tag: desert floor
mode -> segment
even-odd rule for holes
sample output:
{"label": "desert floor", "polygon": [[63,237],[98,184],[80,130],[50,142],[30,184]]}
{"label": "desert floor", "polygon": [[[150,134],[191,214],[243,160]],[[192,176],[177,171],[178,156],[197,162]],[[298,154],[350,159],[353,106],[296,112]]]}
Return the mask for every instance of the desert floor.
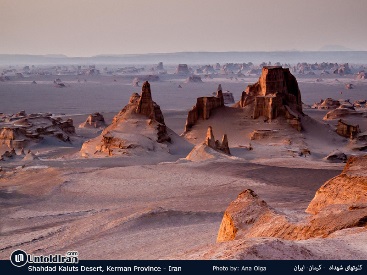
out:
{"label": "desert floor", "polygon": [[[87,159],[81,157],[79,151],[83,142],[100,134],[101,130],[76,128],[91,112],[101,112],[109,124],[114,115],[126,105],[132,92],[139,92],[140,88],[131,86],[131,79],[120,76],[87,76],[87,82],[78,82],[76,76],[61,76],[62,80],[67,84],[67,88],[55,88],[52,81],[56,76],[40,76],[35,78],[0,83],[0,113],[15,113],[24,109],[27,113],[50,112],[58,116],[73,118],[77,133],[72,139],[72,143],[53,142],[45,140],[31,148],[40,159],[27,162],[20,160],[0,162],[3,172],[0,181],[0,259],[7,259],[12,251],[18,248],[39,254],[62,253],[73,250],[78,251],[81,259],[168,259],[203,258],[198,252],[215,243],[220,223],[227,205],[244,189],[251,188],[272,207],[296,220],[308,215],[304,211],[318,188],[329,179],[339,174],[344,167],[344,163],[329,163],[322,159],[335,149],[348,151],[348,141],[329,130],[336,125],[335,121],[322,121],[326,111],[310,109],[303,110],[314,120],[304,120],[305,132],[294,134],[292,146],[283,143],[283,138],[293,135],[289,129],[278,139],[263,143],[257,142],[252,143],[254,150],[249,151],[245,148],[250,142],[249,135],[253,129],[278,129],[281,125],[272,125],[258,120],[250,122],[243,120],[240,111],[229,108],[214,113],[210,120],[200,122],[186,137],[186,146],[175,150],[170,156],[160,155]],[[151,82],[153,98],[161,107],[167,126],[179,135],[183,132],[188,110],[195,104],[197,96],[211,96],[221,82],[224,90],[232,92],[237,102],[248,84],[256,82],[259,77],[255,76],[234,80],[223,77],[203,79],[203,83],[184,83],[184,78],[172,75],[165,75],[157,82]],[[341,77],[323,76],[322,83],[315,80],[320,76],[297,76],[304,103],[310,105],[328,97],[354,100],[367,99],[367,80],[356,81],[352,76]],[[365,235],[355,238],[348,235],[344,239],[330,238],[330,247],[310,239],[309,244],[318,249],[319,253],[293,257],[342,259],[367,258],[367,250],[362,246]],[[203,141],[208,125],[213,126],[216,138],[227,132],[232,156],[196,162],[184,159],[192,148]],[[291,152],[305,145],[311,150],[311,156],[300,157]],[[277,257],[292,258],[284,248],[279,248]],[[259,254],[258,258],[265,259],[276,258],[274,252]],[[367,124],[366,119],[359,121],[362,132],[367,130]],[[345,90],[344,83],[354,83],[355,89]],[[350,251],[342,249],[347,242],[356,249]]]}

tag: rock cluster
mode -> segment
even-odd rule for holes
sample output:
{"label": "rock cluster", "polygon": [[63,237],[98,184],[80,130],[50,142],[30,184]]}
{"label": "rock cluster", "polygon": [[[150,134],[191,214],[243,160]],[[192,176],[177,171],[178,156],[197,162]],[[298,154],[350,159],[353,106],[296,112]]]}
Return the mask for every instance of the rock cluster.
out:
{"label": "rock cluster", "polygon": [[360,132],[359,125],[352,125],[348,124],[341,119],[338,122],[336,132],[341,136],[352,139],[356,138]]}
{"label": "rock cluster", "polygon": [[301,124],[299,114],[303,114],[301,96],[296,78],[290,73],[289,69],[283,68],[280,66],[264,66],[258,82],[252,85],[249,85],[246,90],[242,94],[241,99],[237,105],[242,108],[245,108],[249,110],[253,119],[256,119],[262,116],[270,120],[276,119],[278,117],[285,117],[290,124],[298,130],[301,130]]}
{"label": "rock cluster", "polygon": [[55,137],[65,142],[70,142],[70,135],[75,134],[75,128],[73,125],[73,120],[71,119],[64,120],[60,117],[54,118],[49,114],[32,114],[28,115],[23,111],[15,115],[2,117],[2,122],[0,122],[0,145],[4,144],[10,148],[25,148],[32,141],[40,141],[46,136],[50,136]]}
{"label": "rock cluster", "polygon": [[207,133],[204,144],[208,146],[213,149],[221,151],[229,155],[230,155],[230,151],[228,143],[228,139],[226,134],[223,135],[222,140],[220,143],[219,140],[215,140],[212,128],[213,127],[209,126],[207,132]]}
{"label": "rock cluster", "polygon": [[90,114],[84,123],[80,124],[79,127],[82,128],[98,128],[105,127],[106,125],[103,115],[98,112],[95,113],[91,114]]}
{"label": "rock cluster", "polygon": [[343,75],[347,74],[351,74],[352,72],[350,68],[348,63],[344,63],[346,64],[342,64],[336,69],[335,69],[333,73],[336,74]]}
{"label": "rock cluster", "polygon": [[188,112],[188,116],[186,122],[185,128],[185,132],[189,131],[196,123],[199,120],[197,119],[201,119],[205,120],[209,119],[212,110],[213,110],[220,107],[224,107],[224,101],[223,94],[222,90],[218,90],[216,96],[212,97],[201,97],[197,98],[197,102],[195,106]]}

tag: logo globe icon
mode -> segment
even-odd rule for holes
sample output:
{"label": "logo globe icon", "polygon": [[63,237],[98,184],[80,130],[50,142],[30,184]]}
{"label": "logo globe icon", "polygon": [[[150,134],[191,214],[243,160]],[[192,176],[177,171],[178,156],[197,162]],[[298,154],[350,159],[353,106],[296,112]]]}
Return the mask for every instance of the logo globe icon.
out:
{"label": "logo globe icon", "polygon": [[25,251],[21,250],[17,250],[13,251],[10,257],[10,260],[13,265],[17,267],[21,267],[25,265],[27,262],[27,253]]}

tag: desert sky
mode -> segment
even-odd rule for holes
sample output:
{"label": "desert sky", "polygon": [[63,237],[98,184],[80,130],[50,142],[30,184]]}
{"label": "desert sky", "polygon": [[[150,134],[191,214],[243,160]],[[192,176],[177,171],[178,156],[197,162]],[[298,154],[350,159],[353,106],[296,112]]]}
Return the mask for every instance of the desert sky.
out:
{"label": "desert sky", "polygon": [[308,51],[334,49],[367,50],[367,36],[362,34],[366,23],[367,1],[363,0],[344,1],[340,0],[276,0],[232,0],[228,1],[210,0],[187,0],[183,1],[161,0],[55,0],[0,0],[0,54],[64,54],[70,56],[91,56],[101,54],[123,54],[192,51],[274,51],[303,50]]}

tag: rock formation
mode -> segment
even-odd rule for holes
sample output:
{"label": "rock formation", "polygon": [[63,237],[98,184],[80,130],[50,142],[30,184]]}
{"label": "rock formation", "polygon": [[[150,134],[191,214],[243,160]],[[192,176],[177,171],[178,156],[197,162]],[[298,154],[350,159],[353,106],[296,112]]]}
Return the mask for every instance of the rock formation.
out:
{"label": "rock formation", "polygon": [[352,139],[356,138],[357,136],[360,132],[359,125],[352,125],[348,124],[341,119],[338,122],[336,132],[341,136]]}
{"label": "rock formation", "polygon": [[348,84],[345,84],[345,87],[348,91],[350,89],[354,89],[354,85],[350,83],[346,83]]}
{"label": "rock formation", "polygon": [[347,74],[351,74],[352,73],[349,67],[349,64],[347,63],[343,64],[342,64],[336,69],[335,69],[333,73],[336,74],[343,75]]}
{"label": "rock formation", "polygon": [[313,214],[318,213],[331,205],[347,205],[351,211],[359,208],[365,210],[365,223],[367,223],[367,155],[359,157],[350,157],[341,174],[328,181],[316,192],[315,196],[307,208],[306,212]]}
{"label": "rock formation", "polygon": [[139,82],[147,81],[151,82],[155,82],[160,80],[159,76],[154,74],[149,74],[151,75],[142,75],[136,76],[133,80],[132,84],[133,86],[138,85]]}
{"label": "rock formation", "polygon": [[224,104],[234,104],[235,102],[234,98],[232,93],[228,91],[224,91],[226,92],[223,92]]}
{"label": "rock formation", "polygon": [[133,87],[139,87],[139,77],[138,79],[137,77],[133,79],[132,84]]}
{"label": "rock formation", "polygon": [[189,76],[185,81],[185,83],[202,83],[202,81],[201,77],[196,75],[191,75],[193,76]]}
{"label": "rock formation", "polygon": [[190,74],[190,72],[188,68],[187,64],[179,64],[176,69],[175,75],[176,74],[181,75],[185,75]]}
{"label": "rock formation", "polygon": [[95,113],[91,114],[90,114],[84,123],[80,124],[79,127],[82,128],[98,128],[105,127],[106,125],[103,115],[98,112]]}
{"label": "rock formation", "polygon": [[[224,101],[224,104],[233,104],[235,103],[234,98],[232,93],[228,91],[224,91],[226,92],[222,92]],[[217,90],[217,92],[214,92],[211,94],[216,95],[217,95],[218,91],[222,91],[222,87],[221,84],[219,84]]]}
{"label": "rock formation", "polygon": [[70,142],[70,135],[75,134],[75,128],[73,125],[73,120],[71,119],[64,120],[60,117],[52,119],[51,114],[32,114],[28,115],[23,111],[15,115],[5,116],[4,122],[0,123],[0,145],[5,145],[10,148],[26,148],[32,140],[37,142],[41,140],[46,136],[51,136],[66,142]]}
{"label": "rock formation", "polygon": [[163,63],[164,62],[159,62],[157,66],[156,65],[156,70],[163,71],[164,70]]}
{"label": "rock formation", "polygon": [[197,98],[197,102],[195,106],[188,112],[188,116],[186,122],[185,128],[185,132],[189,131],[196,123],[199,120],[197,119],[201,119],[205,120],[209,119],[212,110],[213,110],[220,107],[224,107],[224,100],[222,90],[218,90],[216,96],[214,97],[201,97]]}
{"label": "rock formation", "polygon": [[345,106],[341,105],[341,106],[328,112],[324,117],[323,120],[328,120],[337,119],[348,116],[361,116],[364,114],[361,112],[357,112],[353,107],[345,108]]}
{"label": "rock formation", "polygon": [[[235,240],[244,240],[259,237],[268,237],[289,240],[305,240],[313,238],[323,238],[327,237],[333,233],[347,228],[362,227],[367,225],[367,204],[356,203],[357,188],[361,192],[361,186],[354,189],[349,202],[348,199],[342,199],[343,205],[330,205],[319,212],[298,222],[292,221],[287,215],[278,212],[272,208],[264,201],[260,199],[254,191],[248,189],[238,195],[237,199],[232,202],[226,210],[223,217],[218,233],[217,242],[223,242]],[[366,202],[365,196],[360,201]]]}
{"label": "rock formation", "polygon": [[187,156],[186,159],[192,161],[204,161],[210,159],[230,158],[230,151],[228,143],[228,139],[226,134],[223,135],[221,142],[215,139],[211,126],[209,126],[207,132],[204,142],[195,146]]}
{"label": "rock formation", "polygon": [[363,80],[367,79],[367,73],[365,71],[361,71],[357,74],[356,79],[359,80]]}
{"label": "rock formation", "polygon": [[[137,104],[136,111],[137,114],[141,114],[164,125],[165,125],[163,115],[160,109],[160,106],[155,103],[152,99],[151,91],[149,82],[147,81],[143,84],[142,88],[142,92]],[[136,97],[136,94],[133,96]]]}
{"label": "rock formation", "polygon": [[111,125],[104,129],[100,136],[84,143],[81,150],[82,156],[89,156],[94,155],[98,156],[99,153],[111,155],[128,154],[132,150],[140,150],[141,152],[154,151],[158,148],[166,148],[166,146],[158,146],[157,143],[171,142],[171,139],[167,132],[167,128],[164,121],[164,118],[159,106],[152,99],[150,84],[146,81],[143,85],[141,95],[133,93],[127,105],[114,117]]}
{"label": "rock formation", "polygon": [[342,152],[341,152],[337,150],[331,153],[326,157],[325,156],[325,160],[329,161],[330,162],[346,162],[347,160],[347,155]]}
{"label": "rock formation", "polygon": [[228,139],[226,134],[223,135],[222,140],[220,143],[219,140],[215,140],[213,133],[212,127],[210,126],[209,125],[207,132],[207,133],[204,144],[208,146],[213,149],[221,151],[227,154],[230,154],[230,152],[228,144]]}
{"label": "rock formation", "polygon": [[354,100],[353,106],[355,106],[357,108],[367,108],[367,100],[356,100],[355,102]]}
{"label": "rock formation", "polygon": [[339,107],[340,106],[340,102],[331,98],[328,98],[324,100],[322,98],[319,103],[314,103],[312,106],[312,108],[317,109],[334,109]]}
{"label": "rock formation", "polygon": [[279,138],[279,130],[261,129],[257,129],[259,130],[254,130],[250,135],[250,140],[260,140],[274,138]]}
{"label": "rock formation", "polygon": [[303,114],[301,96],[296,78],[290,73],[289,69],[285,69],[280,66],[264,66],[258,82],[252,85],[249,85],[246,90],[242,94],[241,99],[237,105],[242,108],[245,108],[249,110],[253,119],[256,119],[262,116],[270,120],[276,119],[278,117],[285,117],[290,124],[298,130],[301,130],[301,124],[299,115]]}

